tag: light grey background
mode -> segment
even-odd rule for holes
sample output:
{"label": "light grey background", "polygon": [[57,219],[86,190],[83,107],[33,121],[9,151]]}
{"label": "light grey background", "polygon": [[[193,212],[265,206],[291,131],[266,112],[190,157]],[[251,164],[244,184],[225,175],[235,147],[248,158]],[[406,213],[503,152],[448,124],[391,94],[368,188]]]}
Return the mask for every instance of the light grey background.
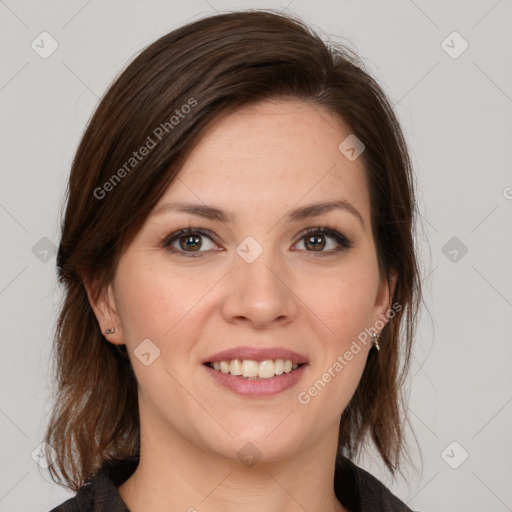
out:
{"label": "light grey background", "polygon": [[[46,511],[73,495],[54,484],[30,456],[41,442],[51,402],[49,374],[51,340],[60,297],[52,248],[59,241],[59,212],[70,165],[82,131],[105,89],[138,51],[172,29],[209,13],[247,8],[287,8],[324,33],[348,42],[359,52],[394,103],[409,144],[417,176],[424,229],[419,229],[418,244],[422,260],[426,306],[419,328],[410,381],[409,436],[411,454],[418,468],[404,468],[406,478],[392,481],[373,451],[358,462],[377,476],[416,511],[512,511],[512,387],[510,326],[512,318],[512,164],[512,49],[511,40],[512,4],[511,0],[451,1],[402,0],[388,1],[234,1],[214,0],[129,2],[90,0],[48,2],[0,0],[0,35],[3,52],[0,74],[1,154],[0,218],[2,253],[0,268],[1,347],[0,364],[0,511]],[[49,50],[51,41],[39,35],[45,30],[59,43],[56,51],[45,59],[32,49],[31,42]],[[466,40],[470,47],[458,56]]]}

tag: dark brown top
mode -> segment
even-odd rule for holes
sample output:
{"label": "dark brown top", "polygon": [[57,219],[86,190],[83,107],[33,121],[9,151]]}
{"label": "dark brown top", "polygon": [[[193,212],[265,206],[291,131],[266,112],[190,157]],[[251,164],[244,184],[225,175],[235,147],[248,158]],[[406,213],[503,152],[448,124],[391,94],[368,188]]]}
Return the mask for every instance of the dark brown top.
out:
{"label": "dark brown top", "polygon": [[[342,458],[337,464],[335,473],[334,486],[336,495],[343,506],[352,512],[414,512],[388,490],[382,483],[369,473],[346,458]],[[69,499],[49,512],[130,512],[116,488],[127,480],[135,470],[138,464],[138,458],[111,462],[105,462],[97,473],[79,489],[75,496]]]}

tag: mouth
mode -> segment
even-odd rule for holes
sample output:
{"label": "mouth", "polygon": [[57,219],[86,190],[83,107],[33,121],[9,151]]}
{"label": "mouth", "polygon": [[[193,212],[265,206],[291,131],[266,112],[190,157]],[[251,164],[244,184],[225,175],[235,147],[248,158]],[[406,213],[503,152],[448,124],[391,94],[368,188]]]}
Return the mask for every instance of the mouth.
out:
{"label": "mouth", "polygon": [[221,387],[241,396],[252,398],[266,398],[277,395],[295,386],[303,377],[309,365],[309,360],[306,356],[283,347],[239,346],[210,355],[202,361],[202,365],[213,381]]}
{"label": "mouth", "polygon": [[296,386],[300,380],[304,378],[304,374],[307,370],[309,363],[298,363],[291,360],[267,360],[259,361],[243,359],[239,360],[225,360],[214,362],[206,362],[202,366],[217,385],[236,394],[247,398],[256,399],[270,398]]}
{"label": "mouth", "polygon": [[259,361],[248,359],[237,359],[227,360],[203,363],[207,366],[217,372],[234,376],[248,380],[262,380],[271,379],[286,374],[293,373],[307,363],[299,363],[290,359],[268,359]]}

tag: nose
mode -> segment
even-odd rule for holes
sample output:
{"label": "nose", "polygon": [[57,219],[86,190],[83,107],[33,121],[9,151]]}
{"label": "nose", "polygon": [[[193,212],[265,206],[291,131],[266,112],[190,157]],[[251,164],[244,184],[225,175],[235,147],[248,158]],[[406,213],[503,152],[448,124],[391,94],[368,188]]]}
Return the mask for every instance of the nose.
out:
{"label": "nose", "polygon": [[233,266],[227,277],[229,281],[223,305],[223,314],[226,321],[232,323],[247,323],[256,329],[272,328],[272,324],[283,326],[293,321],[298,311],[298,299],[293,289],[296,284],[291,273],[287,271],[286,264],[276,255],[269,250],[264,250],[255,260],[250,263],[236,253]]}

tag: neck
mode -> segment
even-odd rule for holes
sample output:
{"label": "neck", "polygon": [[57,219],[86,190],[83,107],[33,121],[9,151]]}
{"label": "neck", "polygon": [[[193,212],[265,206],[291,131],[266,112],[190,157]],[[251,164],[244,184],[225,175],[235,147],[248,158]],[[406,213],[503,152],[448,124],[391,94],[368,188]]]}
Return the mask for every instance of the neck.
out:
{"label": "neck", "polygon": [[348,512],[336,498],[333,484],[334,480],[335,444],[324,441],[321,446],[313,446],[308,449],[295,449],[292,456],[268,460],[263,455],[255,464],[249,465],[238,458],[227,458],[206,448],[201,448],[174,432],[166,431],[164,443],[162,435],[156,435],[154,424],[147,430],[141,422],[141,444],[139,465],[131,477],[117,488],[121,497],[132,512],[151,510],[155,512],[168,512],[176,510],[191,512],[234,512],[242,509],[246,512],[303,512],[310,509],[319,512]]}

